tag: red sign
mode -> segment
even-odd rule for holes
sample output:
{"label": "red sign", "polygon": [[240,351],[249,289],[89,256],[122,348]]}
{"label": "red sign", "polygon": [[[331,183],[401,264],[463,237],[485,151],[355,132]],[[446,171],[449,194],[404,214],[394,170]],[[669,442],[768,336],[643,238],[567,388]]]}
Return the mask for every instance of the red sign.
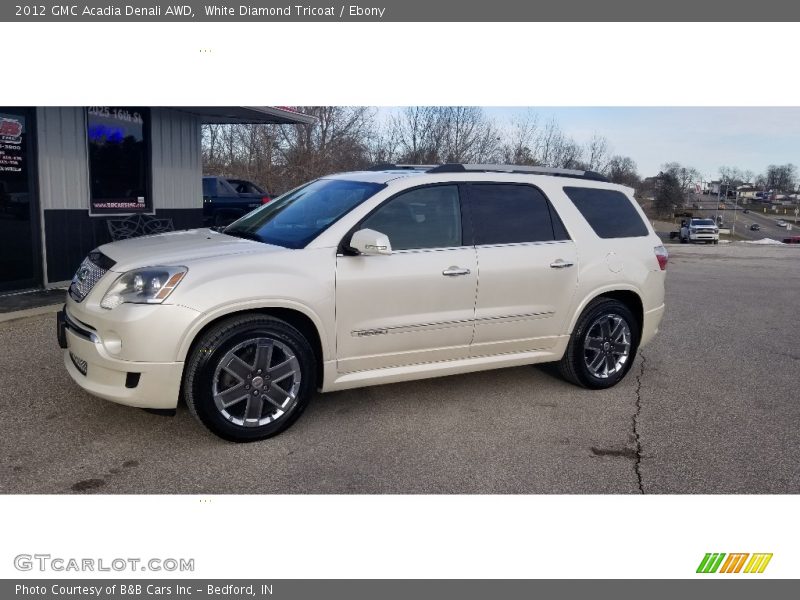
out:
{"label": "red sign", "polygon": [[7,138],[14,138],[17,142],[22,135],[23,129],[22,123],[19,120],[6,118],[0,118],[0,137]]}

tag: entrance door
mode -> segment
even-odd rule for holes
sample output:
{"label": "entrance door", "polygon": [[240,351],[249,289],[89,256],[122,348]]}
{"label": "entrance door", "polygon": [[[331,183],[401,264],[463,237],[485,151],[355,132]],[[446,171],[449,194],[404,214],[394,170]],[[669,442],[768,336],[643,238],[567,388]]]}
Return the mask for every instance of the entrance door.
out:
{"label": "entrance door", "polygon": [[34,159],[34,117],[32,109],[0,108],[0,292],[35,287],[41,283],[38,213],[34,185],[35,166]]}

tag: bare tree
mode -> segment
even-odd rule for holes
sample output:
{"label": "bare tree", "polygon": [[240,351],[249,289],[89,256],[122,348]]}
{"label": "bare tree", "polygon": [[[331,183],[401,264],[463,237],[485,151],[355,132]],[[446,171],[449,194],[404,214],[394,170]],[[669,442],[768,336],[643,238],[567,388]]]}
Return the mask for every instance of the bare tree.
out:
{"label": "bare tree", "polygon": [[621,184],[633,188],[639,187],[641,180],[637,170],[637,165],[631,158],[626,156],[614,155],[608,161],[604,173],[611,182]]}
{"label": "bare tree", "polygon": [[386,153],[397,157],[400,162],[415,164],[436,164],[446,162],[462,162],[467,163],[486,162],[499,160],[501,155],[501,136],[494,122],[486,117],[483,110],[477,107],[452,106],[454,107],[407,107],[392,119],[392,132],[388,137],[396,146],[396,150]]}
{"label": "bare tree", "polygon": [[675,177],[680,189],[684,195],[690,191],[694,191],[695,185],[702,179],[699,171],[695,168],[683,165],[677,162],[669,162],[662,165],[662,172],[667,173]]}
{"label": "bare tree", "polygon": [[797,186],[797,167],[793,164],[789,163],[782,165],[769,165],[764,175],[764,182],[767,189],[779,192],[791,192],[795,190]]}
{"label": "bare tree", "polygon": [[673,214],[674,208],[682,206],[685,201],[685,191],[682,187],[680,181],[673,171],[662,171],[655,179],[655,190],[654,207],[658,216],[664,217]]}
{"label": "bare tree", "polygon": [[586,169],[601,172],[605,172],[609,166],[610,156],[610,150],[608,142],[606,138],[595,133],[586,145],[584,152],[585,159],[584,164]]}
{"label": "bare tree", "polygon": [[537,155],[538,140],[540,133],[538,117],[530,111],[527,115],[513,120],[511,124],[510,134],[502,148],[502,159],[505,164],[527,165],[534,166],[541,164]]}
{"label": "bare tree", "polygon": [[464,106],[437,107],[421,106],[403,108],[386,119],[377,119],[377,110],[367,107],[297,107],[296,109],[317,118],[314,125],[208,125],[203,128],[204,173],[249,178],[274,193],[281,193],[305,181],[333,172],[360,169],[372,164],[385,163],[437,164],[446,162],[519,164],[591,169],[605,173],[614,181],[633,186],[638,180],[635,163],[629,157],[611,156],[610,145],[604,137],[595,134],[584,146],[563,132],[555,119],[542,123],[533,111],[517,118],[508,129],[501,129],[481,108]]}

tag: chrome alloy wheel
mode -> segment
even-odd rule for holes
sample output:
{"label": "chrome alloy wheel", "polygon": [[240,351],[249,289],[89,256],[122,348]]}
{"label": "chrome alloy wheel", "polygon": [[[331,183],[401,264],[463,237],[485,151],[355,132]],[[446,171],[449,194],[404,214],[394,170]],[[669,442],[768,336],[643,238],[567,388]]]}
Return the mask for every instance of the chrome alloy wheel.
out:
{"label": "chrome alloy wheel", "polygon": [[290,347],[280,341],[268,338],[255,338],[239,344],[227,352],[219,363],[213,375],[213,400],[218,410],[225,419],[239,426],[250,427],[262,426],[277,420],[292,411],[296,404],[301,382],[301,370],[299,362]]}
{"label": "chrome alloy wheel", "polygon": [[625,319],[617,314],[610,313],[601,315],[595,319],[589,327],[584,342],[584,358],[586,366],[591,374],[600,379],[605,379],[622,370],[630,355],[631,347],[631,331]]}

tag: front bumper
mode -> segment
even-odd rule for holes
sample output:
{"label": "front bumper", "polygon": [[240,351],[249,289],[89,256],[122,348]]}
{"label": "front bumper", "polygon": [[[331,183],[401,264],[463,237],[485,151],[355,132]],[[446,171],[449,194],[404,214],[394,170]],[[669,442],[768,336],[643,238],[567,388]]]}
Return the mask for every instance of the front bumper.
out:
{"label": "front bumper", "polygon": [[690,241],[719,241],[719,234],[706,233],[702,233],[694,234],[690,233],[689,236]]}
{"label": "front bumper", "polygon": [[183,367],[183,362],[149,362],[125,360],[111,356],[103,342],[100,333],[70,314],[66,308],[57,314],[57,335],[59,344],[63,349],[63,359],[66,370],[78,385],[91,394],[110,401],[136,407],[158,409],[174,409],[178,404]]}

